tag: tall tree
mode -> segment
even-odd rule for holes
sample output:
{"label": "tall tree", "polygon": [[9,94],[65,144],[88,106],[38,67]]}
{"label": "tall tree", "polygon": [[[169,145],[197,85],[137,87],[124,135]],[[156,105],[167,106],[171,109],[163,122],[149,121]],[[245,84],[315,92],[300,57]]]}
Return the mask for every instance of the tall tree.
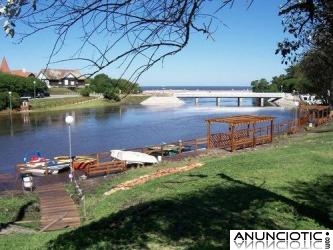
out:
{"label": "tall tree", "polygon": [[282,6],[280,14],[283,16],[283,24],[285,28],[285,32],[290,33],[289,37],[279,44],[276,53],[281,53],[284,63],[294,62],[301,58],[303,71],[307,78],[311,80],[313,84],[313,90],[319,93],[323,99],[333,105],[333,97],[331,93],[333,92],[333,78],[332,80],[333,65],[333,1],[329,0],[289,0]]}
{"label": "tall tree", "polygon": [[308,51],[314,48],[321,47],[332,47],[333,43],[333,1],[329,0],[286,0],[285,4],[281,7],[280,15],[283,17],[282,25],[284,26],[284,31],[290,35],[283,41],[279,43],[276,53],[281,53],[284,59],[283,60],[286,64],[289,62],[295,61],[303,56]]}

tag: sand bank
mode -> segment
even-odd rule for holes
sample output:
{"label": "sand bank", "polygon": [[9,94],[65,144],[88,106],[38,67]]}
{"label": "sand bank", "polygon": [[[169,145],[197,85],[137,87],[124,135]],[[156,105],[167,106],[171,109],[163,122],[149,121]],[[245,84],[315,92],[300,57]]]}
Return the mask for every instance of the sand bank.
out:
{"label": "sand bank", "polygon": [[185,102],[176,97],[172,96],[152,96],[140,103],[143,105],[179,105],[183,105]]}

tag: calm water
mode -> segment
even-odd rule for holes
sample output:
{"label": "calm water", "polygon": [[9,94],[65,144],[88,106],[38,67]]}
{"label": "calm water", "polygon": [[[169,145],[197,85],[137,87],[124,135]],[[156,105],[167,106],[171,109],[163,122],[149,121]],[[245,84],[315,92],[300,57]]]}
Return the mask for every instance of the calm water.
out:
{"label": "calm water", "polygon": [[72,149],[74,155],[108,151],[114,149],[132,148],[181,140],[192,139],[206,136],[206,125],[205,121],[207,118],[227,116],[239,114],[271,115],[277,117],[277,120],[293,119],[293,111],[280,108],[268,107],[262,108],[252,107],[249,101],[243,102],[244,107],[235,107],[236,100],[223,101],[223,107],[215,107],[215,99],[200,99],[200,106],[194,106],[194,100],[186,100],[186,105],[179,107],[157,107],[130,106],[118,108],[106,108],[77,110],[70,112],[51,112],[36,114],[21,114],[13,115],[11,124],[9,116],[0,116],[0,172],[14,172],[14,167],[18,162],[22,162],[25,156],[38,152],[47,157],[52,157],[58,155],[68,155],[69,148],[68,143],[68,128],[64,121],[67,114],[75,116],[75,122],[72,126]]}

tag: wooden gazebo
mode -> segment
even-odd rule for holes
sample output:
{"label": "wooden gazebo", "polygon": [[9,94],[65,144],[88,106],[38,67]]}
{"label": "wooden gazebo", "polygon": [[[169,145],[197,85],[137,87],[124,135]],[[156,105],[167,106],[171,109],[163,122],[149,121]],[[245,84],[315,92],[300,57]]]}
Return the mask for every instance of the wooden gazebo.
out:
{"label": "wooden gazebo", "polygon": [[302,105],[300,108],[301,112],[306,114],[306,118],[307,122],[312,123],[316,126],[323,124],[328,122],[330,115],[330,108],[329,106],[317,105]]}
{"label": "wooden gazebo", "polygon": [[[274,117],[264,116],[257,116],[244,115],[240,116],[235,116],[219,118],[214,118],[206,120],[208,124],[207,137],[207,149],[217,148],[221,148],[233,151],[236,149],[250,147],[254,147],[259,144],[269,143],[273,141]],[[224,123],[228,125],[228,131],[225,133],[220,132],[216,133],[212,133],[212,126],[217,123]]]}

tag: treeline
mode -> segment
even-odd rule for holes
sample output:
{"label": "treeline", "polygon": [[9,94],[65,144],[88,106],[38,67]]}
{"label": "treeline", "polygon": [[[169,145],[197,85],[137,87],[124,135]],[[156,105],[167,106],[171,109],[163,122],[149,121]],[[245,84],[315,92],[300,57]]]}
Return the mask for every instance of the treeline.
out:
{"label": "treeline", "polygon": [[[9,107],[11,101],[12,108],[18,108],[21,103],[20,97],[25,96],[29,96],[33,97],[35,93],[43,93],[47,91],[47,87],[46,84],[38,79],[31,77],[26,78],[8,74],[4,73],[0,73],[0,111]],[[12,100],[8,99],[11,97]]]}
{"label": "treeline", "polygon": [[297,66],[292,66],[287,69],[285,74],[278,76],[273,77],[271,82],[263,78],[259,80],[255,80],[251,82],[252,92],[281,92],[296,93],[294,92],[301,93],[307,93],[312,92],[310,79],[309,81],[302,72],[299,65],[295,65]]}
{"label": "treeline", "polygon": [[81,95],[88,96],[92,93],[96,93],[103,94],[104,98],[116,101],[120,101],[122,95],[141,93],[141,89],[139,85],[130,81],[123,79],[111,79],[108,75],[104,74],[98,74],[93,78],[86,80],[86,87],[80,91]]}
{"label": "treeline", "polygon": [[286,74],[281,74],[283,75],[273,77],[272,81],[270,82],[265,79],[255,80],[251,82],[252,90],[254,92],[284,92],[315,95],[319,98],[326,104],[332,104],[332,100],[333,74],[333,64],[328,62],[332,60],[332,56],[317,49],[309,51],[298,63],[286,69]]}

